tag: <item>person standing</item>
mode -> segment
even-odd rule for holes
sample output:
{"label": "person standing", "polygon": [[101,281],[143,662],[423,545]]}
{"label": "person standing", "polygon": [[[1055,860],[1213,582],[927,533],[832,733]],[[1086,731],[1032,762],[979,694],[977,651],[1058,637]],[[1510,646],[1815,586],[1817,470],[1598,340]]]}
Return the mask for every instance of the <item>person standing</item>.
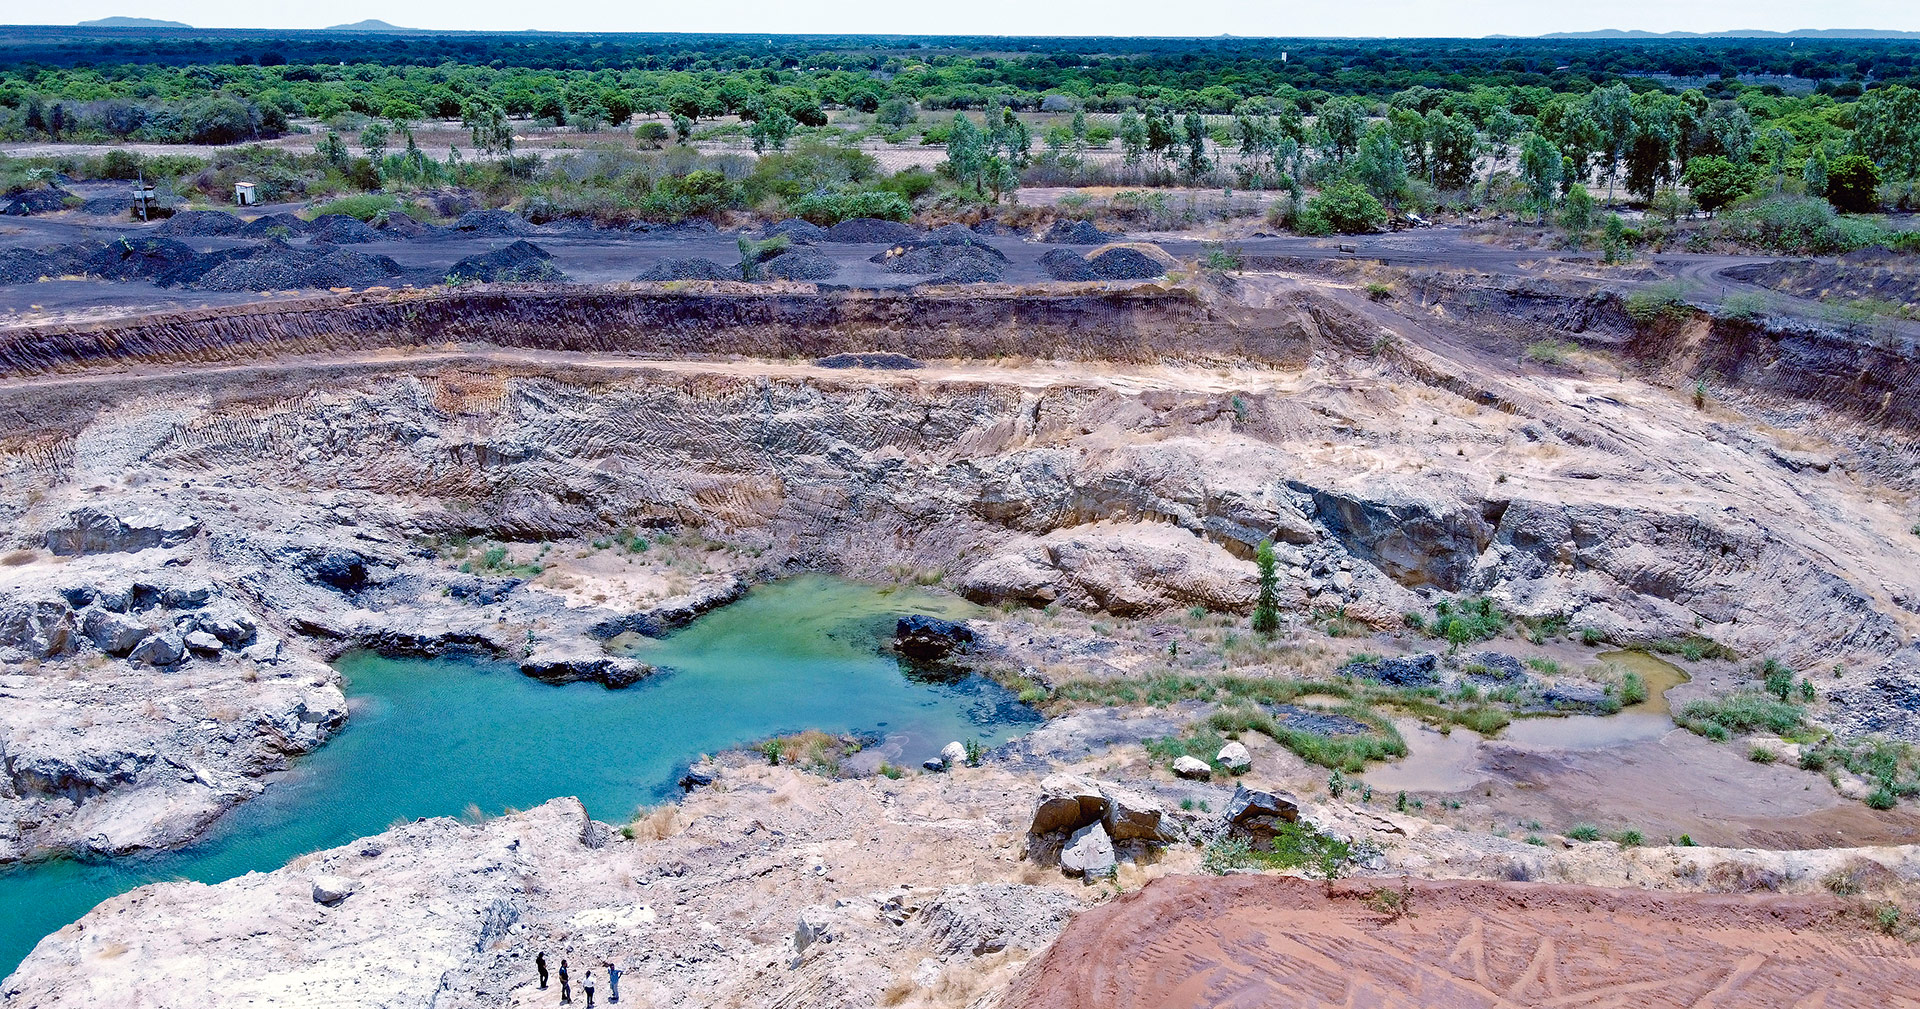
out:
{"label": "person standing", "polygon": [[607,973],[609,993],[608,1004],[615,1004],[619,1003],[619,991],[618,986],[620,973],[612,961],[605,961],[604,965]]}
{"label": "person standing", "polygon": [[585,994],[585,1009],[593,1009],[595,989],[594,984],[594,972],[590,967],[585,973],[582,980],[582,984]]}
{"label": "person standing", "polygon": [[544,951],[539,951],[536,956],[535,964],[539,980],[539,988],[544,991],[548,986],[549,970],[544,955]]}
{"label": "person standing", "polygon": [[563,957],[559,969],[559,979],[561,991],[561,1004],[572,1004],[568,964]]}

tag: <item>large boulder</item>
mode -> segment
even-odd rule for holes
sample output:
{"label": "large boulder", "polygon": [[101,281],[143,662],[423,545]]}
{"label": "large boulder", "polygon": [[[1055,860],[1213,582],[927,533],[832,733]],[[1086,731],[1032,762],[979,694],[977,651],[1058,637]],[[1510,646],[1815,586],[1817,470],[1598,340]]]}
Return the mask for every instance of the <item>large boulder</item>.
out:
{"label": "large boulder", "polygon": [[314,902],[330,907],[338,905],[343,902],[357,890],[359,885],[357,881],[341,876],[329,874],[321,874],[313,879],[311,895]]}
{"label": "large boulder", "polygon": [[49,595],[41,598],[0,598],[0,646],[15,648],[34,658],[45,658],[68,653],[75,647],[75,622],[70,603],[57,595]]}
{"label": "large boulder", "polygon": [[170,630],[146,637],[128,653],[128,657],[134,661],[160,667],[176,665],[186,657],[186,645],[183,637],[179,632]]}
{"label": "large boulder", "polygon": [[1103,820],[1103,825],[1111,839],[1116,841],[1137,840],[1163,842],[1169,839],[1163,825],[1164,810],[1158,801],[1151,797],[1112,785],[1102,784],[1101,789],[1109,805]]}
{"label": "large boulder", "polygon": [[1112,875],[1117,866],[1113,844],[1101,823],[1094,823],[1078,830],[1070,837],[1060,856],[1060,865],[1068,874],[1090,878],[1100,878]]}
{"label": "large boulder", "polygon": [[1299,808],[1296,800],[1291,795],[1249,789],[1243,784],[1238,786],[1226,810],[1227,821],[1236,826],[1246,826],[1263,818],[1267,818],[1295,822],[1299,819]]}
{"label": "large boulder", "polygon": [[149,634],[149,629],[142,623],[131,616],[97,608],[90,608],[85,612],[82,623],[82,633],[103,651],[116,656],[125,656]]}
{"label": "large boulder", "polygon": [[965,745],[958,741],[951,741],[942,748],[940,755],[943,762],[947,767],[956,767],[966,763],[967,751]]}
{"label": "large boulder", "polygon": [[69,556],[82,554],[137,551],[149,548],[174,546],[190,540],[201,528],[198,520],[179,514],[150,509],[135,509],[116,514],[89,507],[84,507],[69,513],[67,524],[49,531],[46,537],[47,548],[57,555]]}
{"label": "large boulder", "polygon": [[1211,776],[1212,770],[1210,765],[1204,761],[1189,755],[1183,755],[1175,760],[1172,766],[1173,772],[1179,777],[1192,780],[1208,780]]}
{"label": "large boulder", "polygon": [[914,659],[931,660],[943,659],[956,650],[962,650],[974,642],[974,634],[964,623],[915,614],[900,618],[896,623],[894,647],[898,653]]}
{"label": "large boulder", "polygon": [[1244,744],[1236,740],[1227,743],[1218,753],[1216,759],[1221,766],[1230,772],[1237,774],[1244,773],[1251,769],[1252,762],[1250,753]]}
{"label": "large boulder", "polygon": [[1069,774],[1054,774],[1047,777],[1041,782],[1041,794],[1030,823],[1029,834],[1041,834],[1077,830],[1086,825],[1101,821],[1107,814],[1110,802],[1100,787],[1089,779]]}

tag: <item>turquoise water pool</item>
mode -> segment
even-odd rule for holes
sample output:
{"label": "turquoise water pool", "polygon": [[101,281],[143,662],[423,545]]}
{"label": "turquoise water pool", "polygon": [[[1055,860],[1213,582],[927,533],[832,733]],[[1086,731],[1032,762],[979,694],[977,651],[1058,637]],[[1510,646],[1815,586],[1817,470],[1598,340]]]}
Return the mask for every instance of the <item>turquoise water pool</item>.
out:
{"label": "turquoise water pool", "polygon": [[976,675],[945,683],[912,678],[880,646],[901,614],[965,615],[966,603],[920,591],[878,588],[819,576],[802,576],[761,588],[664,639],[635,642],[630,653],[668,671],[620,692],[590,684],[550,685],[528,679],[509,664],[463,659],[398,660],[363,654],[342,659],[351,713],[348,727],[187,850],[101,862],[65,860],[35,864],[0,873],[0,970],[10,972],[40,938],[75,920],[100,901],[148,881],[183,878],[212,882],[278,866],[301,854],[383,831],[397,819],[528,808],[556,796],[577,795],[595,818],[623,822],[636,808],[677,794],[674,783],[690,760],[749,741],[806,728],[880,735],[896,762],[916,765],[951,739],[1002,742],[1038,718],[1002,688]]}

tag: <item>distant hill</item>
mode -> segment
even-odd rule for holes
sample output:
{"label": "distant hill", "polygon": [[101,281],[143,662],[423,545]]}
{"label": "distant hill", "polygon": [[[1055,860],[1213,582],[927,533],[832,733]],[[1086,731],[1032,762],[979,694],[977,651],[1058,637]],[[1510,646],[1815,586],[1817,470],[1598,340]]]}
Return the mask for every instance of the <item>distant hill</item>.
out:
{"label": "distant hill", "polygon": [[193,26],[176,21],[135,17],[113,16],[104,18],[79,22],[77,26],[88,27],[145,28],[192,28]]}
{"label": "distant hill", "polygon": [[1637,30],[1606,29],[1586,32],[1560,32],[1537,36],[1546,39],[1662,39],[1731,38],[1789,39],[1794,38],[1845,39],[1897,39],[1920,38],[1920,32],[1912,31],[1864,29],[1803,29],[1786,32],[1754,29],[1704,33],[1677,31],[1660,33]]}
{"label": "distant hill", "polygon": [[322,31],[344,31],[378,33],[422,34],[424,30],[398,26],[376,19],[368,19],[354,23],[329,26]]}

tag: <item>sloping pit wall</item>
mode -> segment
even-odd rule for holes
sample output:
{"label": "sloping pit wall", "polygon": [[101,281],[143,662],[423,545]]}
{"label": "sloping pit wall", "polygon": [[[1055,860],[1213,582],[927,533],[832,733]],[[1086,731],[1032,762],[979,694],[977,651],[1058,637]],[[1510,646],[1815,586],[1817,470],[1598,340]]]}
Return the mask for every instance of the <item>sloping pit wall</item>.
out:
{"label": "sloping pit wall", "polygon": [[280,355],[343,353],[378,349],[477,346],[626,354],[663,358],[734,355],[768,358],[823,356],[843,352],[884,351],[929,358],[984,358],[1020,355],[1075,360],[1139,361],[1219,356],[1304,364],[1316,331],[1311,319],[1298,312],[1218,308],[1190,290],[1149,287],[1127,291],[939,295],[820,292],[735,293],[613,289],[477,290],[359,295],[163,314],[131,319],[37,327],[0,334],[0,375],[26,376],[123,363],[211,363]]}

